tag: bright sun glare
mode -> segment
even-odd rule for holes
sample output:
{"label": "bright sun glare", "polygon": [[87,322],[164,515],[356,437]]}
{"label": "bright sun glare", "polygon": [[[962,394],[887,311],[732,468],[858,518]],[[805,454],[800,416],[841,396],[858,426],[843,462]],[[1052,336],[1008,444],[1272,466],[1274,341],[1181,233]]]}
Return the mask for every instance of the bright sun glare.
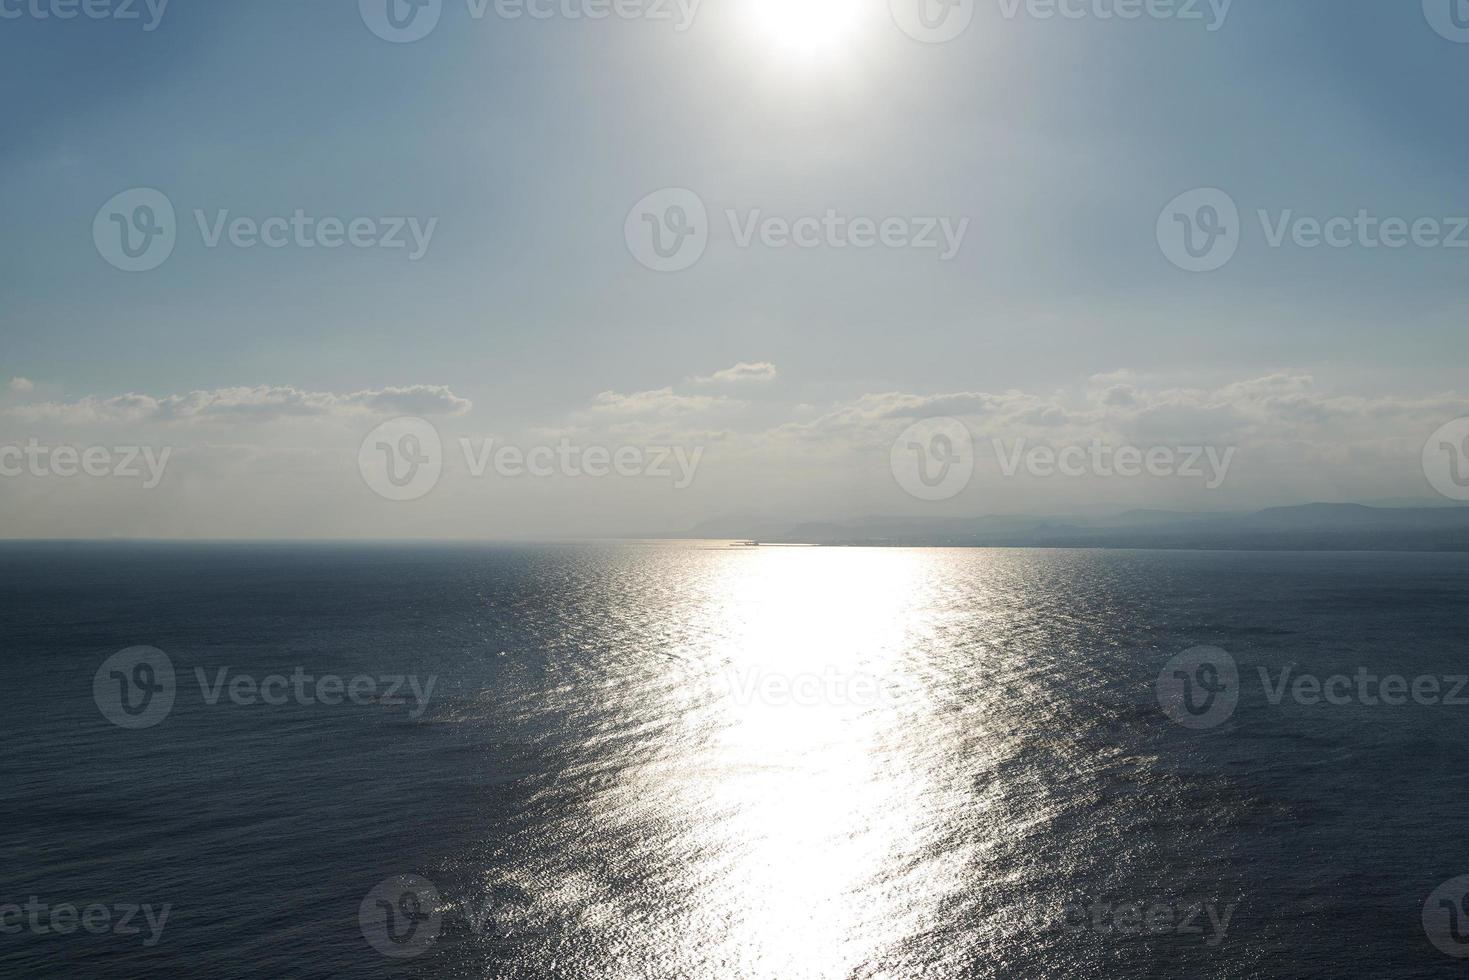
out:
{"label": "bright sun glare", "polygon": [[786,57],[805,60],[827,60],[849,49],[852,45],[859,25],[861,5],[857,0],[747,0],[750,23],[759,41]]}

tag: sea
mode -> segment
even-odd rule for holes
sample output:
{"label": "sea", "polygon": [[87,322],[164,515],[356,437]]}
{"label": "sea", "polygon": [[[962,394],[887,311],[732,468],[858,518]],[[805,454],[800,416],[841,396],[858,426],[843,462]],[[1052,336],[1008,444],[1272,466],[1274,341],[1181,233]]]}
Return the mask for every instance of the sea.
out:
{"label": "sea", "polygon": [[5,719],[0,738],[0,977],[337,977],[855,980],[1052,977],[1462,977],[1469,954],[1469,647],[1469,555],[731,547],[729,542],[599,542],[533,546],[9,542],[0,546],[0,639]]}

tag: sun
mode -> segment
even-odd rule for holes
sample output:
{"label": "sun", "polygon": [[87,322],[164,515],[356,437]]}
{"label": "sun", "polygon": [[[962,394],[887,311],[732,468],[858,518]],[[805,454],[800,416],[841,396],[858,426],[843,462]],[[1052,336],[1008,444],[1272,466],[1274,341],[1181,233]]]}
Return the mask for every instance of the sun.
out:
{"label": "sun", "polygon": [[852,49],[860,25],[862,4],[856,0],[746,0],[749,26],[757,43],[789,59],[815,62],[828,61]]}

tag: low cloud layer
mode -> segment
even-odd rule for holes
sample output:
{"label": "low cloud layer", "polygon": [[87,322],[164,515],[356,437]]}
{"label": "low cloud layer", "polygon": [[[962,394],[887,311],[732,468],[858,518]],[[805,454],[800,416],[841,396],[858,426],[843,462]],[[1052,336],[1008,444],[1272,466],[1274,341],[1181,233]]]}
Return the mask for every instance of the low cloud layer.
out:
{"label": "low cloud layer", "polygon": [[588,410],[591,414],[624,419],[639,418],[684,418],[700,415],[718,409],[740,408],[743,403],[728,398],[716,396],[681,394],[670,388],[626,394],[610,391],[599,393]]}
{"label": "low cloud layer", "polygon": [[[46,384],[23,390],[12,384],[0,420],[0,445],[155,446],[173,452],[166,480],[146,492],[124,480],[0,478],[0,536],[412,537],[491,538],[675,532],[734,513],[797,521],[841,520],[868,514],[959,516],[1116,512],[1136,508],[1238,510],[1314,501],[1436,500],[1420,460],[1427,437],[1450,420],[1469,416],[1469,397],[1455,392],[1413,397],[1332,389],[1305,371],[1285,371],[1204,386],[1123,371],[1082,380],[1068,390],[912,392],[892,389],[815,402],[809,387],[766,364],[745,364],[648,391],[604,391],[510,430],[443,384],[333,393],[266,385],[153,396],[136,394],[30,401]],[[1230,451],[1229,479],[1216,489],[1185,480],[1050,479],[1002,475],[995,442],[1034,446],[1207,446]],[[685,488],[650,479],[565,477],[502,479],[469,473],[462,448],[467,442],[481,460],[500,447],[562,446],[587,448],[678,447],[701,460],[697,478]],[[442,440],[443,483],[421,503],[393,505],[373,495],[358,472],[359,450],[373,427],[400,415],[429,419]],[[889,458],[898,435],[917,421],[935,417],[957,418],[973,438],[976,462],[973,484],[955,498],[932,504],[909,496],[895,481]],[[711,390],[710,384],[759,388]]]}
{"label": "low cloud layer", "polygon": [[939,415],[967,420],[976,435],[1015,436],[1069,440],[1081,438],[1140,440],[1226,441],[1243,446],[1300,442],[1328,446],[1423,436],[1450,419],[1469,414],[1469,396],[1449,392],[1429,397],[1361,396],[1324,392],[1310,374],[1281,373],[1210,388],[1177,387],[1151,388],[1137,380],[1119,381],[1119,376],[1097,376],[1079,391],[1036,394],[1018,391],[921,394],[894,392],[865,395],[831,406],[813,420],[790,423],[781,431],[802,439],[882,439],[896,425]]}
{"label": "low cloud layer", "polygon": [[266,422],[285,419],[342,418],[406,415],[455,417],[469,412],[472,402],[457,396],[446,386],[422,385],[359,391],[347,394],[305,391],[294,387],[262,385],[197,391],[162,398],[138,394],[84,398],[70,402],[43,402],[19,405],[6,410],[8,416],[28,422],[52,422],[70,425],[175,422]]}

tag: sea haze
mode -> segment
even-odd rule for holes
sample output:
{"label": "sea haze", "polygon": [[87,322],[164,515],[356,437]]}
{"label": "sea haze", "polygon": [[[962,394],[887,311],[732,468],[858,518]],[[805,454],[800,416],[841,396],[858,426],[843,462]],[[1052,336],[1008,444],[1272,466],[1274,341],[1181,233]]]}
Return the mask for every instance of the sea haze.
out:
{"label": "sea haze", "polygon": [[[161,932],[136,934],[0,934],[0,973],[11,976],[689,978],[1449,976],[1456,963],[1430,945],[1420,918],[1432,891],[1463,872],[1464,743],[1469,705],[1279,696],[1279,677],[1357,675],[1449,678],[1462,673],[1469,555],[844,548],[768,549],[690,542],[542,547],[67,544],[0,544],[0,637],[7,669],[6,736],[0,743],[0,903],[169,907]],[[172,706],[145,728],[118,724],[104,661],[137,645],[157,648],[176,672]],[[1174,659],[1201,645],[1221,649],[1237,666],[1236,709],[1191,728],[1164,694]],[[421,914],[418,937],[384,946],[371,919]]]}

